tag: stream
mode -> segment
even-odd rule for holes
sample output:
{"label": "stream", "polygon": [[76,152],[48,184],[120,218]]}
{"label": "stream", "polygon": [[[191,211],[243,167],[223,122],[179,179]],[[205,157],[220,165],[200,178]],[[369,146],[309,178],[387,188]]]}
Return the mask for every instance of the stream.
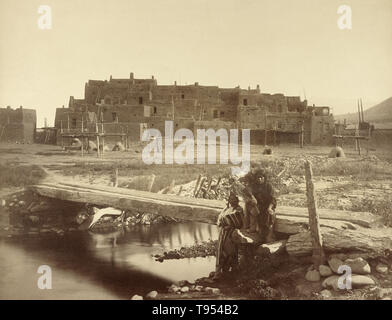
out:
{"label": "stream", "polygon": [[[178,249],[201,241],[214,240],[218,239],[218,231],[216,226],[202,223],[186,222],[188,223],[174,223],[144,226],[139,225],[124,229],[119,229],[114,232],[103,234],[92,233],[88,231],[68,233],[61,237],[33,237],[14,239],[0,239],[0,299],[129,299],[135,294],[144,295],[152,290],[162,291],[174,281],[183,280],[193,281],[198,278],[206,276],[215,268],[215,257],[199,258],[190,258],[157,262],[152,255],[173,249]],[[52,274],[52,289],[39,289],[37,283],[42,274],[37,272],[40,265],[46,265],[50,267]]]}

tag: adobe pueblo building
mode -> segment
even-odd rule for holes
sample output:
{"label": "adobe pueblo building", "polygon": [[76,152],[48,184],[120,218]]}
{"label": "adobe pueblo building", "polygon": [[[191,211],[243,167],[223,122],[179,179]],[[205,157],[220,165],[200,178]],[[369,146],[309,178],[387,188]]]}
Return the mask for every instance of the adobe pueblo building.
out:
{"label": "adobe pueblo building", "polygon": [[21,106],[17,109],[13,109],[9,106],[6,108],[0,108],[0,142],[23,143],[33,143],[35,135],[36,129],[36,111],[33,109],[26,109]]}
{"label": "adobe pueblo building", "polygon": [[163,132],[165,120],[172,120],[174,124],[174,129],[187,128],[193,131],[211,128],[216,130],[220,128],[230,129],[234,128],[251,130],[251,143],[255,144],[262,143],[274,144],[279,143],[298,143],[301,138],[305,144],[333,144],[334,120],[328,107],[307,106],[307,100],[301,101],[300,97],[291,97],[280,94],[271,94],[261,93],[259,85],[254,89],[228,88],[220,88],[216,86],[203,86],[198,83],[191,85],[159,85],[153,75],[152,79],[136,79],[132,72],[128,79],[90,80],[85,84],[84,99],[76,99],[71,95],[68,108],[56,108],[55,126],[60,132],[101,131],[108,135],[109,140],[112,133],[112,140],[118,139],[115,134],[126,136],[129,141],[140,141],[141,133],[147,128],[155,128]]}

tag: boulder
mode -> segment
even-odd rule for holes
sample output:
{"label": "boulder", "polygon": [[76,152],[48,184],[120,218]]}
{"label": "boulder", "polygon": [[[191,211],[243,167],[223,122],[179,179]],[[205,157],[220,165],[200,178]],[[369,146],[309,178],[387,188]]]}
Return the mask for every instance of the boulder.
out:
{"label": "boulder", "polygon": [[182,293],[186,293],[190,291],[189,287],[187,286],[185,286],[180,289]]}
{"label": "boulder", "polygon": [[136,295],[132,296],[131,300],[143,300],[143,297],[139,295]]}
{"label": "boulder", "polygon": [[327,289],[325,289],[320,292],[320,296],[325,299],[331,298],[333,296],[331,291]]}
{"label": "boulder", "polygon": [[331,276],[326,278],[322,283],[322,287],[325,288],[332,288],[336,291],[340,290],[339,289],[338,284],[339,276],[335,275],[333,275]]}
{"label": "boulder", "polygon": [[333,273],[330,267],[325,265],[320,265],[319,268],[319,272],[322,277],[328,277],[332,275]]}
{"label": "boulder", "polygon": [[310,270],[306,273],[305,278],[306,280],[312,282],[316,282],[320,281],[320,275],[319,271],[315,270]]}
{"label": "boulder", "polygon": [[212,290],[212,294],[216,294],[217,295],[221,293],[220,289],[218,288],[213,288]]}
{"label": "boulder", "polygon": [[348,259],[343,263],[350,267],[353,274],[369,274],[371,273],[371,269],[369,263],[368,265],[367,261],[360,257],[359,257],[355,259]]}
{"label": "boulder", "polygon": [[158,296],[158,292],[156,291],[152,291],[148,293],[147,292],[146,298],[150,299],[154,299]]}
{"label": "boulder", "polygon": [[381,264],[381,263],[376,266],[376,271],[379,273],[383,274],[387,274],[389,269],[387,265],[383,264]]}
{"label": "boulder", "polygon": [[338,271],[339,267],[345,264],[343,261],[337,258],[331,258],[333,259],[329,259],[328,262],[329,266],[334,273],[338,273]]}
{"label": "boulder", "polygon": [[196,285],[194,289],[195,291],[199,292],[203,291],[203,286],[199,285]]}
{"label": "boulder", "polygon": [[352,275],[352,288],[360,288],[368,286],[375,285],[375,281],[371,278],[369,276],[359,275]]}
{"label": "boulder", "polygon": [[181,288],[173,284],[168,288],[168,292],[171,293],[175,293],[180,291],[181,289]]}

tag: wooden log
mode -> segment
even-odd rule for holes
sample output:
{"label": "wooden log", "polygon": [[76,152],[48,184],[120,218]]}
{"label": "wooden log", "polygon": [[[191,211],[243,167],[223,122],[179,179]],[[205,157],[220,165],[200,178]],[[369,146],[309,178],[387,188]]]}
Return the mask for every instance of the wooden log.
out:
{"label": "wooden log", "polygon": [[316,198],[315,193],[313,181],[313,175],[311,163],[306,160],[305,165],[306,192],[309,217],[309,226],[312,239],[313,254],[312,256],[313,262],[316,268],[317,268],[325,262],[325,256],[323,250],[323,244],[322,237],[320,232],[319,217],[317,210]]}
{"label": "wooden log", "polygon": [[[384,255],[385,251],[392,251],[392,228],[370,229],[360,227],[356,230],[339,230],[321,227],[321,231],[323,238],[323,245],[326,253],[363,253],[364,256],[369,257],[375,257]],[[290,236],[286,244],[286,250],[290,256],[310,256],[312,253],[312,241],[310,232],[309,231]]]}
{"label": "wooden log", "polygon": [[[175,195],[166,195],[137,190],[132,190],[124,188],[116,188],[105,186],[80,183],[76,184],[63,182],[61,183],[44,183],[40,185],[31,187],[35,190],[45,196],[56,198],[56,190],[63,191],[62,196],[66,197],[65,200],[111,206],[126,210],[131,208],[116,206],[111,199],[117,199],[117,205],[120,205],[120,199],[123,197],[136,197],[144,199],[144,201],[165,201],[186,206],[196,206],[202,210],[206,209],[213,213],[213,217],[201,222],[215,223],[218,213],[227,205],[224,201],[195,198],[180,197]],[[345,223],[367,227],[376,226],[381,222],[382,218],[366,212],[355,212],[326,209],[318,209],[322,225],[335,223],[339,223],[344,226]],[[274,229],[278,232],[288,234],[295,234],[304,231],[308,226],[308,213],[306,208],[278,206],[276,212],[278,219]],[[98,195],[84,200],[78,196],[78,192],[88,192]],[[106,196],[111,204],[106,202]]]}

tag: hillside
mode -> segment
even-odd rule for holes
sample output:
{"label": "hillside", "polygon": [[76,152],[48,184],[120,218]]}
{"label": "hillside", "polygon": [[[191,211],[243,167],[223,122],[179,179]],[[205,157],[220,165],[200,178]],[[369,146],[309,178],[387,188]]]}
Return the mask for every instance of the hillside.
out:
{"label": "hillside", "polygon": [[[392,122],[392,96],[382,102],[368,109],[364,110],[364,117],[365,121],[374,122],[372,123]],[[348,123],[358,123],[358,115],[356,111],[355,113],[351,113],[340,115],[334,115],[335,120],[339,120],[342,121],[346,119]]]}

